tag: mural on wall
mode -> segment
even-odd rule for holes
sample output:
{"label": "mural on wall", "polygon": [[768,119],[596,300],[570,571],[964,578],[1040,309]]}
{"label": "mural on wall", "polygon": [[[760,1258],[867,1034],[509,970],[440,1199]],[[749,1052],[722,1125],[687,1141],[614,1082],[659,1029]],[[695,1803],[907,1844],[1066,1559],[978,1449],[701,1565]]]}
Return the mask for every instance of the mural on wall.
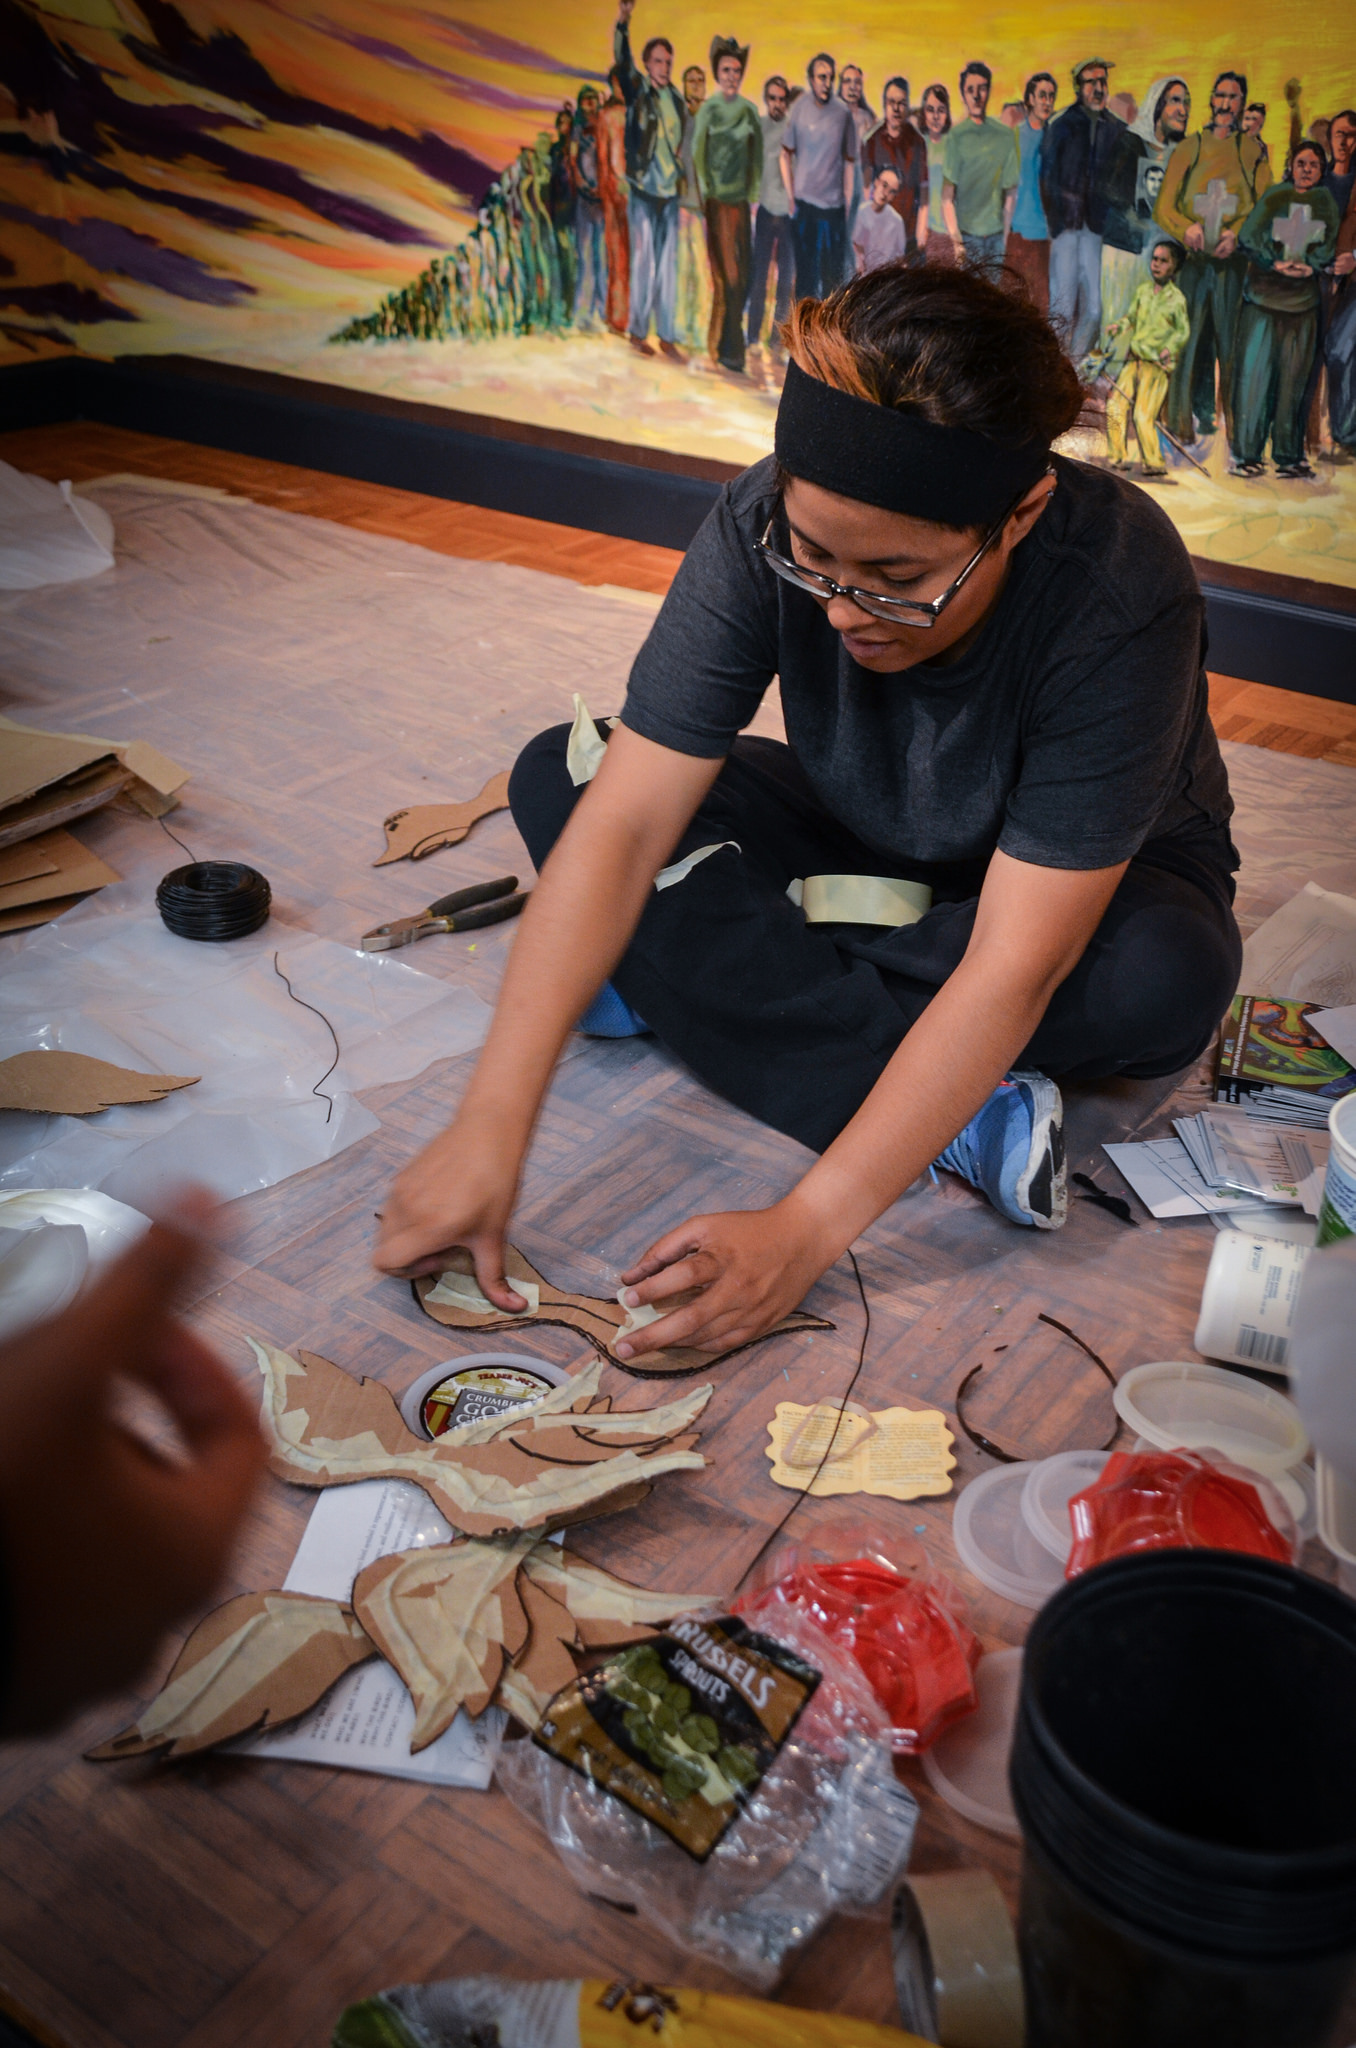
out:
{"label": "mural on wall", "polygon": [[782,371],[777,328],[793,293],[820,293],[859,269],[895,260],[986,264],[1020,279],[1060,326],[1090,394],[1073,451],[1123,467],[1159,498],[1197,554],[1356,587],[1356,35],[1331,0],[1293,30],[1257,0],[1204,0],[1187,21],[1165,0],[1146,0],[1114,31],[1081,0],[1050,17],[1009,10],[990,29],[943,0],[924,0],[907,16],[877,0],[846,23],[801,0],[746,0],[717,14],[701,0],[500,0],[0,0],[0,361],[76,347],[98,354],[188,353],[739,463],[767,452]]}

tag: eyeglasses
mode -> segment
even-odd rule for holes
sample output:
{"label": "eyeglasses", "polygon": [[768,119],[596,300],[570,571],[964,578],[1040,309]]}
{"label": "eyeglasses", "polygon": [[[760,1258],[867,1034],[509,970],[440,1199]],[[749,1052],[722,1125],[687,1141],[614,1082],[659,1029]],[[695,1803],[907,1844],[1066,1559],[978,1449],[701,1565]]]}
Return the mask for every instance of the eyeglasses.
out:
{"label": "eyeglasses", "polygon": [[[1007,509],[951,584],[936,598],[928,602],[891,596],[837,583],[832,578],[805,567],[775,549],[770,539],[777,515],[775,511],[755,546],[769,568],[780,578],[827,602],[843,596],[870,616],[930,630],[1002,534],[1008,521],[1031,489],[1028,485]],[[1053,466],[1044,473],[1049,476],[1054,474]]]}

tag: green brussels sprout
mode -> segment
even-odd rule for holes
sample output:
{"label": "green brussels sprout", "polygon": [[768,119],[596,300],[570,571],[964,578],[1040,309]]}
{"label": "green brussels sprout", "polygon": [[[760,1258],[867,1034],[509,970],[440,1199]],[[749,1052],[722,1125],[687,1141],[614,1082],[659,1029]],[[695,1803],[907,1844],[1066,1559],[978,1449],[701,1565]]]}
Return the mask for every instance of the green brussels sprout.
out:
{"label": "green brussels sprout", "polygon": [[690,1714],[682,1721],[679,1732],[690,1748],[703,1755],[714,1756],[720,1746],[719,1732],[715,1721],[709,1716],[701,1714]]}
{"label": "green brussels sprout", "polygon": [[675,1802],[680,1802],[695,1793],[704,1783],[705,1775],[698,1765],[686,1759],[676,1759],[664,1772],[662,1782],[663,1790],[666,1796]]}
{"label": "green brussels sprout", "polygon": [[666,1682],[664,1689],[664,1697],[666,1704],[673,1708],[680,1719],[690,1713],[692,1704],[690,1691],[687,1687],[675,1682]]}
{"label": "green brussels sprout", "polygon": [[718,1767],[725,1778],[737,1786],[748,1786],[758,1775],[758,1760],[750,1750],[742,1746],[732,1746],[726,1745],[719,1750],[717,1761]]}
{"label": "green brussels sprout", "polygon": [[655,1726],[664,1732],[670,1734],[678,1732],[681,1722],[681,1717],[673,1706],[666,1700],[653,1710],[652,1718]]}

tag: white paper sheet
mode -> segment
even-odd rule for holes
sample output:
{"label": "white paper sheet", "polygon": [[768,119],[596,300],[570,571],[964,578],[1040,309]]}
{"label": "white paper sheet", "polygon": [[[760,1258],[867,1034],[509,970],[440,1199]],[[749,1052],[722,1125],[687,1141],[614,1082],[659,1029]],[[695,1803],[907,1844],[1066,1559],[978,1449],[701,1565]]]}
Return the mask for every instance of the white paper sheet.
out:
{"label": "white paper sheet", "polygon": [[1339,1007],[1356,1006],[1356,899],[1310,883],[1262,924],[1245,942],[1239,992],[1308,1001]]}
{"label": "white paper sheet", "polygon": [[1319,1011],[1311,1014],[1307,1022],[1344,1058],[1356,1068],[1356,1003]]}
{"label": "white paper sheet", "polygon": [[[461,1712],[437,1741],[415,1756],[408,1751],[415,1710],[405,1686],[387,1662],[377,1658],[349,1672],[311,1713],[286,1728],[230,1745],[238,1752],[372,1772],[437,1785],[487,1789],[507,1718],[502,1709],[491,1707],[474,1721]],[[318,1497],[283,1589],[348,1602],[356,1573],[379,1556],[450,1541],[454,1532],[421,1488],[408,1482],[373,1480],[323,1490]]]}
{"label": "white paper sheet", "polygon": [[1203,1215],[1255,1205],[1256,1196],[1227,1197],[1214,1194],[1201,1179],[1179,1139],[1169,1138],[1163,1140],[1107,1144],[1102,1148],[1137,1195],[1155,1217],[1164,1220]]}

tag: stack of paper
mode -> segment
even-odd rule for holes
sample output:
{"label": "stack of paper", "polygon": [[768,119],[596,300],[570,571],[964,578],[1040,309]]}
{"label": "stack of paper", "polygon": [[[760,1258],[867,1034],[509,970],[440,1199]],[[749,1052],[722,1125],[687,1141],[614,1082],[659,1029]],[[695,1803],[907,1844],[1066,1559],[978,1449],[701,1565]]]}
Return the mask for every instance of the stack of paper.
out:
{"label": "stack of paper", "polygon": [[82,735],[50,733],[0,718],[0,934],[46,923],[68,909],[79,896],[119,879],[118,874],[62,827],[116,800],[158,817],[173,808],[188,773],[144,741],[115,742]]}
{"label": "stack of paper", "polygon": [[1328,1146],[1326,1136],[1304,1126],[1261,1125],[1239,1109],[1211,1108],[1194,1117],[1174,1120],[1175,1139],[1104,1146],[1109,1157],[1155,1217],[1163,1219],[1253,1208],[1258,1204],[1299,1208],[1316,1217],[1325,1172]]}

